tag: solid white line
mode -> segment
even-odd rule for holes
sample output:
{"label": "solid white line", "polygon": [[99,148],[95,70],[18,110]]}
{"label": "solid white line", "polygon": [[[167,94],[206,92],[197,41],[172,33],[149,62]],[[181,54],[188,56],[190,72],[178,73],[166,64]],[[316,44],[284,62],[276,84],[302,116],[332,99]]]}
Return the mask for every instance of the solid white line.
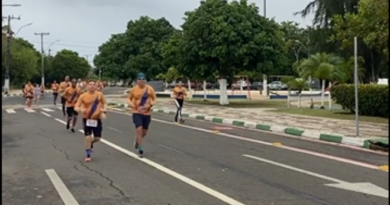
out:
{"label": "solid white line", "polygon": [[45,171],[49,178],[52,183],[60,196],[65,205],[79,205],[79,204],[75,198],[70,192],[69,190],[58,175],[55,171],[54,169],[46,169]]}
{"label": "solid white line", "polygon": [[[141,158],[136,154],[119,146],[104,139],[102,139],[99,141],[109,146],[114,149],[127,155],[148,165],[153,167],[158,170],[167,174],[187,184],[222,201],[228,204],[233,205],[244,205],[244,204],[236,200],[225,195],[210,188],[191,179],[174,171],[167,168],[157,163],[145,158]],[[78,130],[82,133],[84,133],[83,130]]]}
{"label": "solid white line", "polygon": [[48,117],[51,117],[51,115],[42,111],[41,110],[41,114],[42,114]]}
{"label": "solid white line", "polygon": [[333,178],[316,173],[308,171],[294,167],[280,163],[265,159],[250,155],[243,154],[242,156],[256,160],[262,162],[270,164],[287,169],[294,171],[311,176],[326,180],[336,183],[345,183],[347,182],[337,179]]}
{"label": "solid white line", "polygon": [[7,109],[5,110],[8,114],[12,114],[17,112],[13,109]]}
{"label": "solid white line", "polygon": [[66,122],[57,118],[55,118],[55,120],[65,125],[66,125]]}
{"label": "solid white line", "polygon": [[[283,146],[277,147],[275,148],[278,148],[305,154],[336,161],[354,165],[358,166],[372,169],[379,170],[379,166],[371,164],[357,161],[340,157],[335,156],[317,152],[301,149],[284,145]],[[209,133],[215,134],[215,135],[243,141],[251,142],[264,145],[276,147],[272,143],[264,141],[249,138],[221,132],[217,133],[215,133],[211,130],[195,127],[187,125],[180,124],[178,125],[172,122],[152,118],[152,120],[157,122],[176,126],[180,126],[185,128],[199,131]],[[127,113],[111,111],[111,112],[119,114],[128,115],[132,115],[129,113]]]}
{"label": "solid white line", "polygon": [[55,111],[49,108],[40,108],[43,110],[47,112],[53,112]]}
{"label": "solid white line", "polygon": [[24,109],[25,111],[29,113],[35,113],[35,110],[34,110],[30,108],[31,109],[25,108]]}

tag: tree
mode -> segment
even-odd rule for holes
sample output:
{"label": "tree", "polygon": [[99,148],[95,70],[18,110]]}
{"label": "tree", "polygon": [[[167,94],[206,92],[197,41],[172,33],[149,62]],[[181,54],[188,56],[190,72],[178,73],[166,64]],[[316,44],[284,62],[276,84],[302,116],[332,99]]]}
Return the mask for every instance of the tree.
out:
{"label": "tree", "polygon": [[170,67],[166,73],[158,74],[160,75],[156,76],[156,79],[160,79],[165,81],[169,81],[168,82],[180,79],[182,80],[183,76],[178,72],[176,68],[172,67]]}
{"label": "tree", "polygon": [[72,78],[85,78],[91,70],[91,68],[89,64],[85,58],[79,56],[77,52],[69,50],[64,49],[64,50],[59,51],[54,57],[51,63],[53,68],[50,73],[47,73],[47,75],[53,77],[51,78],[58,80],[56,81],[63,79],[64,77],[68,75]]}
{"label": "tree", "polygon": [[182,32],[174,36],[169,45],[163,47],[163,53],[165,58],[176,59],[172,62],[179,72],[185,76],[198,79],[205,79],[210,76],[218,76],[220,79],[220,104],[224,105],[228,104],[226,85],[227,85],[226,78],[245,70],[262,72],[266,74],[278,73],[278,69],[283,68],[286,63],[286,50],[279,27],[274,21],[271,21],[259,15],[258,9],[254,4],[250,4],[245,0],[229,2],[226,0],[206,0],[201,2],[200,6],[193,11],[185,12],[185,21],[182,27]]}
{"label": "tree", "polygon": [[301,108],[301,101],[302,91],[306,89],[310,88],[308,81],[304,79],[300,78],[296,78],[292,76],[286,76],[281,79],[281,82],[287,85],[290,93],[290,89],[299,91],[298,92],[298,108]]}
{"label": "tree", "polygon": [[307,59],[302,62],[300,66],[301,73],[300,74],[301,77],[306,80],[310,76],[317,78],[322,80],[321,104],[321,108],[324,108],[324,95],[325,91],[326,81],[330,81],[331,83],[334,81],[343,82],[347,81],[349,76],[343,67],[344,63],[343,59],[333,54],[321,53],[316,54],[312,55]]}
{"label": "tree", "polygon": [[99,54],[95,57],[94,62],[97,67],[102,69],[104,75],[112,78],[116,77],[122,79],[135,78],[137,72],[144,72],[148,79],[154,79],[158,74],[166,72],[169,67],[163,65],[162,62],[163,61],[160,50],[162,45],[164,45],[175,31],[175,29],[165,18],[153,19],[142,15],[137,21],[128,21],[126,33],[122,34],[113,35],[109,41],[99,47]]}
{"label": "tree", "polygon": [[389,23],[389,0],[359,0],[358,13],[348,13],[344,16],[338,15],[334,16],[333,19],[335,23],[334,28],[335,32],[334,37],[342,41],[345,47],[351,47],[353,44],[353,38],[357,37],[363,40],[364,43],[371,47],[376,49],[379,52],[388,57]]}

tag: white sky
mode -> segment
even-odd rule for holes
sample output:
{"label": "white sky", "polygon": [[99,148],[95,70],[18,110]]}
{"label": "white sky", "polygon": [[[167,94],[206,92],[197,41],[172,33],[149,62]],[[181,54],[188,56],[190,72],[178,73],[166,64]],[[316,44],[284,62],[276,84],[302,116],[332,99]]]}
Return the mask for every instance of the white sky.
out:
{"label": "white sky", "polygon": [[[58,51],[62,49],[69,49],[77,51],[81,56],[88,57],[89,61],[92,62],[93,57],[97,52],[99,45],[108,40],[111,34],[124,32],[126,26],[128,21],[137,19],[143,15],[153,18],[165,17],[173,26],[178,27],[183,23],[184,12],[195,9],[199,4],[199,0],[112,0],[4,0],[2,4],[21,3],[22,7],[2,7],[3,11],[3,16],[9,15],[20,16],[22,20],[13,20],[11,26],[15,32],[28,23],[33,23],[32,25],[22,28],[16,36],[22,37],[34,44],[36,48],[40,49],[40,37],[34,35],[34,32],[49,32],[50,36],[45,36],[44,41],[45,51],[51,43],[52,45],[50,48],[53,55]],[[311,18],[303,19],[301,17],[292,15],[294,12],[302,10],[311,0],[267,0],[267,16],[275,18],[278,22],[285,21],[295,21],[304,26],[311,24]],[[249,0],[249,2],[255,2],[263,15],[263,0]],[[59,42],[52,44],[55,40],[60,40]]]}

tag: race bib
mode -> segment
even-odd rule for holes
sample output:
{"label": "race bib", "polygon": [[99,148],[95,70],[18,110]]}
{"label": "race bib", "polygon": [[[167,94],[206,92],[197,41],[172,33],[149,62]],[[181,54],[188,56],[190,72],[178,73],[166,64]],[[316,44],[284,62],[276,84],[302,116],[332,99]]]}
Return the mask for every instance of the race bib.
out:
{"label": "race bib", "polygon": [[97,127],[98,121],[97,120],[87,119],[86,124],[87,127]]}

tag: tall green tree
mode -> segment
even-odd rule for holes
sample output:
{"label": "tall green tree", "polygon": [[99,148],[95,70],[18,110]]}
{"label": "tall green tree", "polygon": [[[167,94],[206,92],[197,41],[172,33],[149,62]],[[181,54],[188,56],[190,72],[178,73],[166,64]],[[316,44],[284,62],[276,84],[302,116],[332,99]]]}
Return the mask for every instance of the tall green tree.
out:
{"label": "tall green tree", "polygon": [[201,2],[200,6],[193,11],[185,12],[185,21],[182,27],[182,33],[175,35],[168,47],[164,45],[163,52],[165,59],[175,59],[173,63],[180,73],[193,79],[206,79],[210,76],[219,76],[219,80],[221,91],[220,100],[220,104],[224,105],[229,103],[227,96],[226,84],[227,86],[226,78],[233,76],[241,71],[248,70],[261,72],[267,74],[278,74],[278,69],[283,68],[286,64],[286,48],[282,38],[282,33],[276,23],[265,18],[259,15],[259,11],[255,4],[250,4],[245,0],[229,2],[225,0],[207,0]]}
{"label": "tall green tree", "polygon": [[72,78],[85,78],[91,70],[91,67],[85,58],[79,56],[77,52],[65,49],[60,51],[54,56],[52,62],[51,60],[51,65],[52,67],[51,72],[47,73],[47,76],[51,76],[51,78],[57,80],[57,81],[62,80],[65,76],[69,76]]}
{"label": "tall green tree", "polygon": [[113,37],[99,48],[99,55],[95,56],[94,64],[103,71],[103,75],[113,78],[116,76],[122,79],[135,78],[135,73],[140,72],[145,73],[148,79],[154,79],[159,73],[164,73],[168,70],[169,66],[165,66],[161,63],[163,61],[160,50],[162,45],[166,43],[170,37],[175,32],[175,28],[164,18],[156,19],[152,19],[143,15],[141,18],[135,21],[128,21],[127,28],[124,34],[113,35]]}

